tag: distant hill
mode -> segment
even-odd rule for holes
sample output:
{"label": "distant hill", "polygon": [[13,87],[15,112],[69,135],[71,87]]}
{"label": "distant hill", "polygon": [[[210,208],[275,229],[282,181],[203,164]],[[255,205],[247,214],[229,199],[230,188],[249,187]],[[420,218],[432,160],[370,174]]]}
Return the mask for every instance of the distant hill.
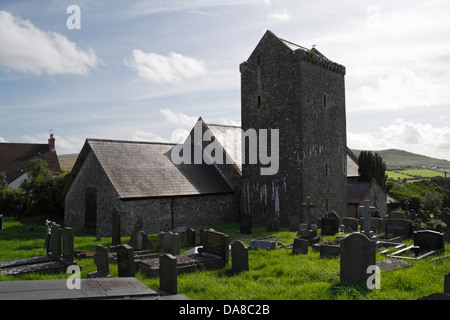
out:
{"label": "distant hill", "polygon": [[[450,161],[442,159],[438,159],[405,151],[396,149],[387,149],[389,150],[372,151],[382,157],[386,164],[387,169],[399,168],[414,167],[420,167],[424,166],[429,167],[436,167],[441,168],[450,169]],[[361,151],[361,150],[351,150],[358,157]]]}
{"label": "distant hill", "polygon": [[58,155],[58,159],[60,164],[61,170],[66,171],[71,171],[75,163],[78,156],[78,154],[68,154],[64,155]]}

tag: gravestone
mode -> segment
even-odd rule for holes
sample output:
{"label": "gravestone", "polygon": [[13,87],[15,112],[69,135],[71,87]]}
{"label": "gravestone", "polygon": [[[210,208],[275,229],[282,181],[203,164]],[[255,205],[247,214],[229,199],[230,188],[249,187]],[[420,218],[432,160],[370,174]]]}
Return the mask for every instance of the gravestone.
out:
{"label": "gravestone", "polygon": [[195,246],[196,242],[195,234],[195,230],[192,228],[187,228],[186,233],[186,244],[189,246]]}
{"label": "gravestone", "polygon": [[334,217],[322,217],[321,220],[321,234],[324,235],[335,235],[339,230],[339,219],[337,219]]}
{"label": "gravestone", "polygon": [[240,226],[240,233],[243,234],[251,234],[252,232],[252,218],[250,215],[246,214],[245,213],[242,217],[241,215]]}
{"label": "gravestone", "polygon": [[138,232],[136,238],[136,250],[140,251],[147,250],[152,250],[153,248],[153,244],[149,238],[147,233],[141,230],[141,231]]}
{"label": "gravestone", "polygon": [[444,245],[443,234],[435,231],[429,230],[420,230],[413,232],[413,236],[414,246],[420,247],[420,251],[426,250],[439,251],[444,251]]}
{"label": "gravestone", "polygon": [[178,273],[177,268],[177,258],[170,254],[165,254],[160,256],[159,261],[159,267],[160,289],[161,291],[172,294],[177,294],[177,277]]}
{"label": "gravestone", "polygon": [[3,214],[0,214],[0,230],[4,229],[3,228]]}
{"label": "gravestone", "polygon": [[305,239],[298,238],[294,238],[293,248],[292,250],[292,254],[307,254],[308,252],[309,245],[309,241]]}
{"label": "gravestone", "polygon": [[364,221],[364,226],[363,231],[360,232],[365,235],[370,239],[374,238],[375,239],[373,235],[373,231],[371,231],[371,212],[375,212],[376,210],[375,206],[370,206],[370,200],[364,200],[364,204],[365,205],[357,207],[363,209]]}
{"label": "gravestone", "polygon": [[341,246],[321,244],[319,250],[320,254],[320,258],[335,258],[340,256],[340,247]]}
{"label": "gravestone", "polygon": [[269,232],[275,232],[279,231],[280,223],[278,218],[274,216],[269,218],[266,227],[266,231]]}
{"label": "gravestone", "polygon": [[275,250],[276,248],[276,241],[264,240],[251,240],[249,244],[249,249],[258,249]]}
{"label": "gravestone", "polygon": [[63,237],[63,257],[64,261],[71,262],[75,261],[74,260],[74,238],[73,229],[69,227],[65,227],[62,231]]}
{"label": "gravestone", "polygon": [[126,244],[121,244],[116,247],[117,254],[118,276],[121,277],[134,277],[135,275],[135,266],[133,252],[133,248],[130,246]]}
{"label": "gravestone", "polygon": [[60,224],[52,223],[51,230],[51,253],[52,255],[57,257],[61,256],[61,236],[62,238],[61,232],[61,228]]}
{"label": "gravestone", "polygon": [[348,217],[344,217],[343,220],[344,228],[344,232],[357,232],[358,230],[358,221],[356,218]]}
{"label": "gravestone", "polygon": [[95,272],[88,273],[87,277],[90,278],[97,278],[110,277],[109,260],[108,248],[102,245],[97,245],[96,248],[95,256],[94,257],[94,261],[97,267],[97,271]]}
{"label": "gravestone", "polygon": [[401,236],[410,237],[412,228],[412,225],[411,220],[407,219],[398,219],[393,218],[389,219],[385,219],[385,232],[386,234],[390,234],[396,236]]}
{"label": "gravestone", "polygon": [[140,231],[144,230],[143,229],[143,221],[142,217],[138,217],[138,218],[135,224],[129,241],[128,245],[132,247],[137,249],[137,243]]}
{"label": "gravestone", "polygon": [[300,218],[296,215],[290,215],[288,216],[289,224],[289,230],[292,231],[298,231],[298,230],[300,223]]}
{"label": "gravestone", "polygon": [[311,208],[315,207],[317,205],[311,202],[311,197],[309,196],[306,197],[306,202],[302,203],[303,207],[304,207],[303,218],[303,222],[306,223],[306,227],[307,229],[311,229],[312,220],[311,213]]}
{"label": "gravestone", "polygon": [[232,269],[233,271],[238,272],[243,270],[248,271],[249,271],[249,267],[248,250],[245,246],[241,241],[234,241],[231,245]]}
{"label": "gravestone", "polygon": [[121,236],[120,232],[121,226],[120,218],[120,214],[114,207],[112,214],[112,246],[116,246],[120,244],[121,244]]}
{"label": "gravestone", "polygon": [[388,259],[377,261],[376,264],[380,269],[380,270],[385,271],[395,270],[410,267],[414,266],[411,264],[398,259],[392,258],[393,259]]}
{"label": "gravestone", "polygon": [[449,294],[450,294],[450,273],[446,275],[445,274],[444,283],[444,293]]}
{"label": "gravestone", "polygon": [[228,264],[229,256],[229,236],[223,233],[215,231],[207,230],[205,236],[205,243],[203,247],[203,251],[220,256],[224,260],[225,264]]}
{"label": "gravestone", "polygon": [[357,283],[362,284],[366,283],[368,277],[367,268],[372,265],[375,265],[376,261],[376,243],[363,234],[361,233],[352,233],[344,238],[340,243],[341,245],[340,272],[340,281],[343,283]]}
{"label": "gravestone", "polygon": [[160,232],[159,237],[159,242],[160,248],[165,249],[170,249],[173,255],[178,255],[180,254],[180,237],[179,233],[174,233],[170,231],[168,232]]}

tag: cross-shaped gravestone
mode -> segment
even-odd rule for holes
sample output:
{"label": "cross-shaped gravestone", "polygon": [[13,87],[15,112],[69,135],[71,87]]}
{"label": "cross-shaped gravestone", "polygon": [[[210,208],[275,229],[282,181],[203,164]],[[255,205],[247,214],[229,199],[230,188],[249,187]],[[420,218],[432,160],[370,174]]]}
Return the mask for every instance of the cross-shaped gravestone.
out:
{"label": "cross-shaped gravestone", "polygon": [[304,206],[304,214],[303,214],[305,221],[304,221],[307,225],[307,230],[311,229],[311,212],[310,212],[312,207],[316,206],[316,204],[312,203],[311,202],[311,197],[309,196],[306,197],[306,202],[301,204]]}
{"label": "cross-shaped gravestone", "polygon": [[363,206],[359,206],[359,208],[362,208],[364,213],[364,230],[361,232],[365,235],[369,238],[369,239],[373,237],[373,233],[370,229],[371,216],[371,212],[375,212],[376,210],[377,209],[373,206],[370,206],[370,200],[364,200],[364,204]]}

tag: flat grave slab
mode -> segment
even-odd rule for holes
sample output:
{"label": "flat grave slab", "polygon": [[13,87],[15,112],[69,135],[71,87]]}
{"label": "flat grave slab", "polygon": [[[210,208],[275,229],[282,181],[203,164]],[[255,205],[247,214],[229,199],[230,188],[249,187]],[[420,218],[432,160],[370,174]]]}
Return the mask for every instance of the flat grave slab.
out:
{"label": "flat grave slab", "polygon": [[112,278],[80,279],[80,289],[67,289],[67,280],[63,279],[49,280],[38,280],[12,281],[0,282],[0,300],[54,300],[77,299],[103,299],[125,297],[153,297],[158,296],[157,292],[149,288],[135,278],[130,277],[126,278]]}
{"label": "flat grave slab", "polygon": [[5,275],[12,275],[14,276],[27,274],[35,272],[38,273],[56,273],[65,272],[68,266],[71,265],[76,264],[76,262],[67,262],[57,258],[50,255],[42,256],[21,259],[5,261],[0,261],[0,274]]}
{"label": "flat grave slab", "polygon": [[377,261],[376,264],[382,271],[387,271],[405,268],[413,266],[412,264],[402,261],[398,259],[392,258],[394,259],[389,259]]}

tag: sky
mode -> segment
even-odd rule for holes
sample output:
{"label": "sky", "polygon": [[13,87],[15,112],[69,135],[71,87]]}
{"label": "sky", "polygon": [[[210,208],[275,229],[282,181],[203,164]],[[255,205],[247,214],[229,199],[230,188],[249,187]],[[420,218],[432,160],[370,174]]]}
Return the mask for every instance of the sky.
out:
{"label": "sky", "polygon": [[345,66],[347,144],[351,149],[380,150],[395,148],[450,161],[450,44],[449,1],[374,1],[356,0],[344,1],[320,0],[314,1],[292,0],[152,0],[148,1],[26,0],[0,0],[0,142],[46,143],[50,133],[55,134],[57,154],[78,153],[87,138],[146,141],[179,142],[200,116],[208,123],[240,125],[240,63],[247,60],[265,32],[269,30],[279,37],[308,48],[314,47],[331,60]]}

